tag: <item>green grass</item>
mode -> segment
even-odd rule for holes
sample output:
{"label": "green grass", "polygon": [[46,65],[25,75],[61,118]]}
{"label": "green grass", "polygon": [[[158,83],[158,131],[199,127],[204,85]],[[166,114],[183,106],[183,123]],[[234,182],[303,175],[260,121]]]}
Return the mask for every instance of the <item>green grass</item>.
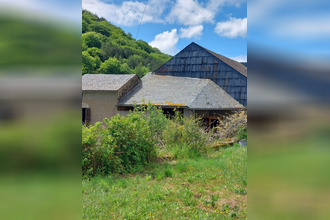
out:
{"label": "green grass", "polygon": [[126,176],[115,176],[84,178],[82,183],[83,205],[83,219],[218,219],[247,218],[247,148],[237,147],[229,147],[212,153],[206,157],[174,161],[163,163],[155,163],[146,168],[145,172],[138,174]]}

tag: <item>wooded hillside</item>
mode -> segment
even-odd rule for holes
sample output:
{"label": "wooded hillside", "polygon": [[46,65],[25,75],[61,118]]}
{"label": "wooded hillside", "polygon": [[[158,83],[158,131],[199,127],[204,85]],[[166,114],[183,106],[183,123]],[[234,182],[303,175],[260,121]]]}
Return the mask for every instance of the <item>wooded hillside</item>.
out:
{"label": "wooded hillside", "polygon": [[103,18],[100,18],[88,11],[84,10],[82,12],[82,74],[91,74],[95,73],[110,74],[136,74],[140,77],[144,76],[147,72],[153,71],[170,59],[170,56],[162,53],[156,48],[151,47],[147,42],[140,40],[135,40],[130,33],[126,33],[120,28],[110,23]]}

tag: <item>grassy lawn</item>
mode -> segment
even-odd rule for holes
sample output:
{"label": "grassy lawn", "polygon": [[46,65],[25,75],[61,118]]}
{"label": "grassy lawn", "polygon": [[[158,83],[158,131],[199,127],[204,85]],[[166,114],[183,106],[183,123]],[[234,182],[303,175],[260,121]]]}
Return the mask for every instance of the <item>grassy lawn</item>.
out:
{"label": "grassy lawn", "polygon": [[89,179],[84,179],[82,184],[83,204],[83,219],[218,219],[247,218],[247,148],[235,146],[221,149],[206,156],[194,159],[189,159],[160,163],[156,163],[147,168],[143,173],[133,175],[119,176],[96,177]]}

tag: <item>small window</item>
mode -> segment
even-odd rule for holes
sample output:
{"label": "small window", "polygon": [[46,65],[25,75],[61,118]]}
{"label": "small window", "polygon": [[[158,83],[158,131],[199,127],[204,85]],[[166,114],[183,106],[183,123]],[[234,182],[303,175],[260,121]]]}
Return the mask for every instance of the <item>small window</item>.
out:
{"label": "small window", "polygon": [[203,118],[202,122],[205,127],[207,131],[209,131],[214,128],[219,127],[220,123],[219,117],[206,117],[208,118]]}
{"label": "small window", "polygon": [[89,125],[90,121],[90,108],[82,108],[82,124],[85,125]]}

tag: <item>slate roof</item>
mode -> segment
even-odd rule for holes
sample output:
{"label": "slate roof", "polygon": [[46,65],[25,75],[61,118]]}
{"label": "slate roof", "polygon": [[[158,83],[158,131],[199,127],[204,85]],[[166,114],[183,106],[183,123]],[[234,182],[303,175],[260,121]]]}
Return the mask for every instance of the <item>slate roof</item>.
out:
{"label": "slate roof", "polygon": [[118,90],[129,81],[137,75],[134,74],[86,74],[82,76],[82,90],[85,91],[116,91]]}
{"label": "slate roof", "polygon": [[202,79],[185,77],[165,76],[149,73],[144,77],[142,78],[142,82],[131,91],[128,93],[119,101],[118,106],[131,106],[135,104],[145,104],[149,102],[154,105],[166,107],[184,107],[192,109],[230,109],[243,108],[243,106],[224,91],[210,79]]}
{"label": "slate roof", "polygon": [[207,79],[210,79],[214,82],[227,93],[241,104],[247,107],[247,68],[245,65],[209,50],[193,42],[192,42],[168,61],[153,72],[157,75],[162,75],[184,77]]}
{"label": "slate roof", "polygon": [[[231,67],[239,72],[246,77],[247,77],[247,67],[244,65],[236,61],[221,55],[207,49],[202,47],[203,49],[204,49],[222,61]],[[199,46],[201,47],[202,46],[198,45]]]}

